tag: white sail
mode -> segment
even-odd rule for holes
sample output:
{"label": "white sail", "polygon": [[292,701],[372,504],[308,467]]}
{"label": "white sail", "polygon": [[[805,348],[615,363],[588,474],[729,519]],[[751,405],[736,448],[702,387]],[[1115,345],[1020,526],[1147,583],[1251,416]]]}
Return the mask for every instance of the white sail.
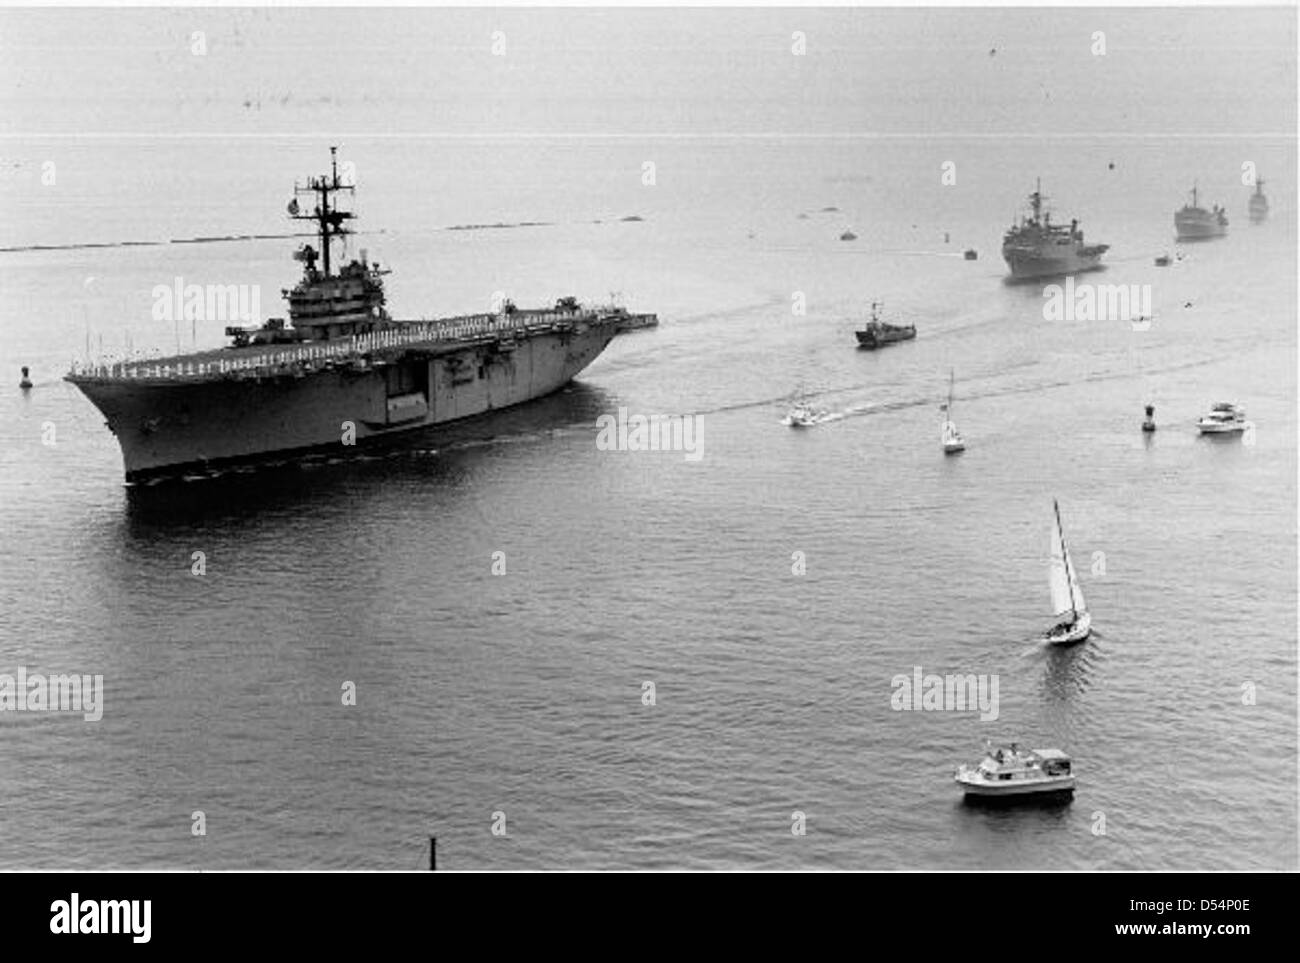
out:
{"label": "white sail", "polygon": [[1068,571],[1070,586],[1073,593],[1074,607],[1081,613],[1086,611],[1086,605],[1079,584],[1076,572],[1071,558],[1067,550],[1064,554],[1066,566]]}
{"label": "white sail", "polygon": [[1058,616],[1072,611],[1074,607],[1071,599],[1069,574],[1072,566],[1068,568],[1059,529],[1053,524],[1051,532],[1051,555],[1049,573],[1049,583],[1051,594],[1052,612]]}
{"label": "white sail", "polygon": [[953,373],[950,373],[950,389],[947,402],[940,405],[940,411],[943,416],[943,421],[941,427],[941,441],[945,450],[956,450],[964,447],[964,441],[952,418],[953,396]]}
{"label": "white sail", "polygon": [[1083,612],[1087,610],[1078,581],[1077,574],[1063,540],[1059,525],[1054,522],[1051,533],[1051,560],[1049,572],[1049,582],[1053,611],[1057,616],[1074,611]]}

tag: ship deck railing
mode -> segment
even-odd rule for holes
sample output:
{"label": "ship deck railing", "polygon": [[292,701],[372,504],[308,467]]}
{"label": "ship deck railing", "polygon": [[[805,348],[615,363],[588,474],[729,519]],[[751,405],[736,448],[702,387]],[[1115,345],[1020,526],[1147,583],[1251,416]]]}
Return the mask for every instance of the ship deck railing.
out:
{"label": "ship deck railing", "polygon": [[623,309],[601,307],[566,311],[550,310],[534,311],[522,310],[512,314],[486,314],[428,321],[403,321],[383,330],[326,341],[310,341],[286,345],[252,345],[224,348],[145,361],[107,359],[72,364],[69,377],[76,380],[130,381],[185,381],[223,378],[266,377],[310,372],[337,363],[356,363],[377,356],[394,355],[426,344],[435,354],[512,339],[578,323],[618,323],[629,317]]}

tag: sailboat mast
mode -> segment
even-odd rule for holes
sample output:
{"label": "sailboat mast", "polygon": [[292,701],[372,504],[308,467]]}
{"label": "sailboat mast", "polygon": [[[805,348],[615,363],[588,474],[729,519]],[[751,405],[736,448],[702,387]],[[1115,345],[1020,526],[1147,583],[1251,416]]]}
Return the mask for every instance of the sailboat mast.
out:
{"label": "sailboat mast", "polygon": [[1073,581],[1070,576],[1071,570],[1068,551],[1059,514],[1059,505],[1054,498],[1054,508],[1058,533],[1062,546],[1063,564],[1068,588],[1070,595],[1072,613],[1077,621],[1078,613],[1073,593]]}

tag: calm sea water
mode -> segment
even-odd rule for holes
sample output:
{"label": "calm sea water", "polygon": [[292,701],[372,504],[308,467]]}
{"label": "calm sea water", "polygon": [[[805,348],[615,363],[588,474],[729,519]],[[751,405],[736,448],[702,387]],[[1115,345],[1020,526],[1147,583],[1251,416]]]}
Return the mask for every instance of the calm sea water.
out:
{"label": "calm sea water", "polygon": [[[403,86],[385,65],[412,52],[404,20],[381,20],[370,52],[324,106],[290,83],[294,15],[220,21],[221,56],[259,67],[203,98],[200,78],[154,88],[183,15],[157,12],[95,44],[53,14],[4,31],[7,70],[23,81],[37,62],[138,54],[121,68],[144,105],[135,117],[118,93],[78,100],[85,79],[10,97],[0,246],[282,231],[290,181],[320,167],[334,128],[358,171],[364,247],[391,266],[390,305],[402,317],[482,310],[498,290],[527,305],[571,293],[661,312],[660,328],[620,338],[565,392],[480,423],[469,440],[420,439],[392,455],[147,488],[123,487],[119,449],[94,408],[59,378],[74,355],[220,344],[222,324],[183,330],[149,316],[156,283],[255,283],[274,293],[294,280],[291,240],[0,254],[0,671],[103,673],[104,715],[1,714],[0,867],[420,868],[436,834],[441,867],[1253,869],[1296,867],[1296,152],[1294,12],[1248,12],[1245,26],[1208,11],[1170,11],[1176,44],[1145,15],[1108,13],[1116,74],[1067,56],[1090,21],[1022,13],[881,12],[814,16],[812,38],[834,31],[833,56],[790,65],[788,23],[775,13],[703,14],[696,34],[667,16],[553,13],[545,32],[574,44],[568,68],[556,67],[519,14],[505,28],[522,50],[475,81],[486,15],[417,12],[451,79],[421,115],[419,84],[443,77],[431,66]],[[1144,332],[1123,321],[1045,322],[1042,286],[1004,284],[999,236],[1038,175],[1061,213],[1111,249],[1093,283],[1151,285],[1155,319]],[[993,811],[964,807],[950,778],[989,738],[1063,747],[1075,757],[1080,785],[1071,804]],[[1046,551],[1056,497],[1098,631],[1084,646],[1055,651],[1034,640],[1049,623]],[[892,678],[915,668],[998,675],[1000,716],[892,710]],[[617,409],[700,418],[704,456],[598,451],[595,419]],[[1231,234],[1160,270],[1151,259],[1172,248],[1172,212],[1193,180],[1232,216]],[[874,354],[855,351],[852,333],[873,298],[920,328],[916,341]],[[1241,402],[1257,427],[1250,443],[1197,437],[1194,420],[1218,399]],[[942,457],[937,408],[952,370],[966,453]],[[795,391],[807,391],[837,417],[809,432],[779,423]],[[618,42],[653,75],[592,93]],[[1273,218],[1248,225],[1242,162],[1267,178]],[[1222,58],[1202,79],[1179,71],[1187,52],[1226,36]],[[699,63],[702,33],[729,52],[739,79]],[[264,104],[245,137],[213,137],[241,122],[240,91]],[[1260,84],[1249,105],[1229,110],[1219,93],[1225,81]],[[495,221],[546,226],[472,232],[443,227]],[[1158,433],[1138,432],[1145,403],[1157,404]],[[17,365],[33,366],[36,390],[17,392]],[[445,137],[361,136],[394,131],[451,130]],[[53,158],[58,187],[41,191],[42,163]],[[793,812],[807,814],[807,836],[790,834]],[[770,32],[780,57],[753,52]]]}

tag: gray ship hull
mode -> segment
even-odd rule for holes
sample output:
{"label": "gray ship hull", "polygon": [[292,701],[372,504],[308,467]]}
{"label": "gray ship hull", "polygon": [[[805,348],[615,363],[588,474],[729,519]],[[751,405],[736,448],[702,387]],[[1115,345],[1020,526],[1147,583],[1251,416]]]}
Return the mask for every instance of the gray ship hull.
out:
{"label": "gray ship hull", "polygon": [[384,363],[255,378],[157,381],[86,377],[70,378],[101,412],[120,443],[127,482],[208,472],[236,465],[334,449],[339,453],[467,419],[536,399],[561,388],[592,362],[617,334],[614,323],[580,324],[570,330],[534,334],[503,343],[451,346],[433,353],[406,352]]}
{"label": "gray ship hull", "polygon": [[1003,255],[1013,278],[1026,279],[1063,276],[1100,269],[1102,256],[1106,248],[1093,252],[1064,251],[1045,254],[1034,252],[1004,250]]}
{"label": "gray ship hull", "polygon": [[1211,239],[1225,236],[1227,232],[1227,225],[1221,222],[1216,218],[1208,214],[1201,216],[1192,215],[1184,216],[1181,212],[1175,216],[1176,240],[1181,241],[1194,241]]}

